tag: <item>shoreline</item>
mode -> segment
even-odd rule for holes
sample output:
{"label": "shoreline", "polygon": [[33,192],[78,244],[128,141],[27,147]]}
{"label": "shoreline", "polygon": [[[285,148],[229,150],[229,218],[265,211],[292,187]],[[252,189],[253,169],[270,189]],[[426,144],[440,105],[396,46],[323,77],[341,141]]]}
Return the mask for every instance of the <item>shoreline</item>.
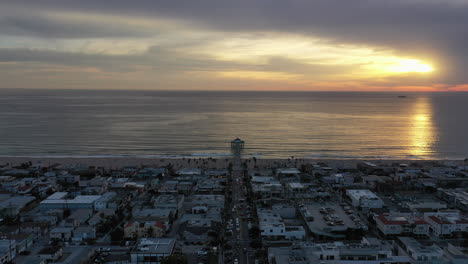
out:
{"label": "shoreline", "polygon": [[[185,157],[137,156],[43,156],[37,157],[29,156],[0,156],[0,166],[9,165],[5,168],[11,168],[25,163],[30,162],[34,165],[45,166],[58,165],[68,167],[82,167],[87,166],[102,167],[106,169],[117,169],[129,166],[148,166],[161,167],[169,164],[173,165],[175,169],[188,168],[222,169],[227,168],[229,163],[233,161],[233,156],[195,157]],[[429,160],[423,159],[370,159],[366,158],[358,159],[320,158],[304,158],[300,157],[290,158],[263,158],[243,157],[242,161],[247,163],[249,168],[253,168],[256,166],[259,168],[284,167],[299,167],[303,164],[323,162],[332,167],[354,167],[357,163],[364,162],[372,162],[378,164],[404,163],[409,164],[413,163],[422,164],[449,163],[455,165],[465,165],[464,159],[433,159]]]}

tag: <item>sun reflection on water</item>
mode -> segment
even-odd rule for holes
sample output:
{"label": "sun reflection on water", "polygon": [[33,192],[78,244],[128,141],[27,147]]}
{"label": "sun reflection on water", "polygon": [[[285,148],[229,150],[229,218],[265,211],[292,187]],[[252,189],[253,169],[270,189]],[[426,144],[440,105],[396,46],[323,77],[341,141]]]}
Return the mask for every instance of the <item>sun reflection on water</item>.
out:
{"label": "sun reflection on water", "polygon": [[410,150],[410,154],[416,156],[426,156],[431,154],[435,136],[433,123],[432,112],[432,105],[429,98],[425,97],[421,97],[416,99],[414,106],[413,111],[411,118],[411,132],[410,130],[411,137]]}

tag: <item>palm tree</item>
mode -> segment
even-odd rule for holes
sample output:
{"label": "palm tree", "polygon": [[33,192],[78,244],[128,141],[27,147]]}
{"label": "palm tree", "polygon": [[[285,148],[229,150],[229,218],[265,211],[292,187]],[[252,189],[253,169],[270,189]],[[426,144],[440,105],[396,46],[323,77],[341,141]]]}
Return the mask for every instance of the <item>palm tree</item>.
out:
{"label": "palm tree", "polygon": [[185,256],[181,254],[174,254],[170,256],[168,256],[166,257],[161,260],[161,264],[186,264],[187,262],[187,260]]}
{"label": "palm tree", "polygon": [[149,227],[147,230],[148,237],[152,237],[154,232],[154,228],[153,227]]}
{"label": "palm tree", "polygon": [[228,168],[228,172],[230,176],[232,176],[233,168],[233,164],[230,162],[229,161]]}

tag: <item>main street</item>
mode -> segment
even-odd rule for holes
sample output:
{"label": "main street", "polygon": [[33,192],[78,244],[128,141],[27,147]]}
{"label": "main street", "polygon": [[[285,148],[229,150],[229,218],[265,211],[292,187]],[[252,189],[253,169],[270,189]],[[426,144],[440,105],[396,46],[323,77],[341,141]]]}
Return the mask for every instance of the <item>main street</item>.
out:
{"label": "main street", "polygon": [[248,253],[250,245],[249,233],[247,224],[243,216],[246,209],[245,194],[245,190],[243,180],[244,170],[242,169],[240,157],[235,157],[234,160],[232,178],[232,195],[233,207],[232,218],[234,219],[235,231],[237,231],[233,235],[235,251],[236,252],[235,256],[238,256],[238,260],[240,264],[245,264],[249,263]]}

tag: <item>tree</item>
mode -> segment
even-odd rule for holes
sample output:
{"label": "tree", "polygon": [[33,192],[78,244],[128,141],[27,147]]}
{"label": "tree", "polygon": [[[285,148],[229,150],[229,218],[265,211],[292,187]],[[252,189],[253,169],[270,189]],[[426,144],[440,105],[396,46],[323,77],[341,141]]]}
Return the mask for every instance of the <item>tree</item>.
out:
{"label": "tree", "polygon": [[311,179],[306,175],[301,175],[300,178],[302,182],[306,183],[310,183],[311,181]]}
{"label": "tree", "polygon": [[253,237],[254,238],[258,238],[258,237],[260,234],[260,230],[257,226],[253,226],[253,227],[249,229],[249,235]]}
{"label": "tree", "polygon": [[70,208],[69,210],[68,208],[64,210],[63,213],[63,218],[66,218],[70,216],[71,214]]}
{"label": "tree", "polygon": [[208,236],[215,238],[218,236],[218,233],[214,231],[209,231],[208,234]]}
{"label": "tree", "polygon": [[148,237],[152,237],[154,232],[154,228],[153,227],[149,227],[147,230]]}
{"label": "tree", "polygon": [[163,258],[160,263],[163,264],[186,264],[187,262],[187,260],[185,256],[181,254],[174,254]]}
{"label": "tree", "polygon": [[4,224],[9,226],[13,225],[17,225],[18,223],[18,218],[11,215],[6,215],[3,220],[3,222]]}
{"label": "tree", "polygon": [[256,239],[257,240],[253,240],[250,244],[251,247],[255,249],[261,248],[262,246],[262,242],[260,240]]}
{"label": "tree", "polygon": [[124,230],[123,232],[122,228],[116,228],[115,230],[111,232],[110,237],[111,235],[111,241],[121,241],[123,239],[124,235]]}
{"label": "tree", "polygon": [[52,195],[55,191],[51,188],[50,188],[46,191],[46,195],[48,196]]}
{"label": "tree", "polygon": [[300,169],[301,172],[305,173],[307,170],[307,166],[305,164],[301,164]]}
{"label": "tree", "polygon": [[161,173],[157,175],[157,180],[158,178],[159,182],[163,180],[163,176]]}
{"label": "tree", "polygon": [[165,167],[167,171],[170,176],[175,176],[176,174],[174,167],[170,162],[169,164],[165,166]]}

